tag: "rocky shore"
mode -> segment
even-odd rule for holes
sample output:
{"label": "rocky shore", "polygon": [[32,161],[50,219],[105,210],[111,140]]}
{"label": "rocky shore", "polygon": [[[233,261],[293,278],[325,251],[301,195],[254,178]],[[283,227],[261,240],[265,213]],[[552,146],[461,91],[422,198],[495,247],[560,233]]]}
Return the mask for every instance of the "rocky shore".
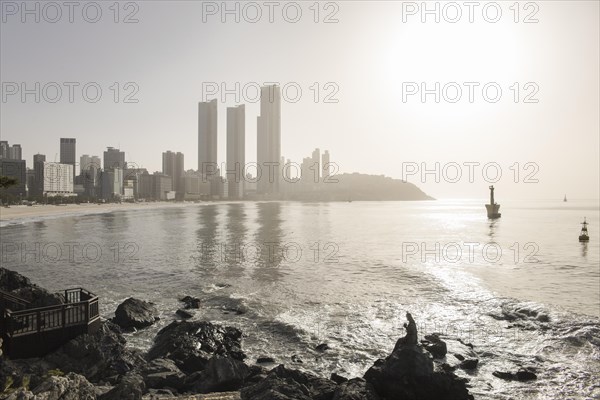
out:
{"label": "rocky shore", "polygon": [[[406,336],[400,338],[387,358],[375,361],[362,377],[348,378],[335,374],[325,378],[282,364],[270,369],[246,359],[242,344],[244,334],[240,330],[203,321],[188,321],[179,314],[182,320],[175,320],[159,331],[150,350],[145,353],[129,348],[122,332],[133,329],[143,329],[157,320],[154,304],[136,299],[128,299],[117,308],[114,320],[105,320],[94,334],[81,335],[41,358],[22,360],[10,360],[0,354],[0,399],[78,400],[180,399],[309,400],[390,400],[413,399],[452,400],[473,399],[468,390],[468,382],[454,374],[455,368],[476,369],[478,361],[475,352],[465,343],[463,353],[446,357],[447,344],[435,335],[427,336],[420,341],[415,322],[407,312]],[[60,298],[33,284],[26,278],[14,272],[0,268],[0,290],[21,295],[39,306],[56,304]],[[189,312],[202,307],[197,298],[187,296],[181,300],[181,311]],[[506,379],[534,379],[533,370],[507,374]],[[291,357],[288,364],[297,365]],[[451,356],[455,365],[447,361]],[[325,345],[321,351],[328,351]]]}

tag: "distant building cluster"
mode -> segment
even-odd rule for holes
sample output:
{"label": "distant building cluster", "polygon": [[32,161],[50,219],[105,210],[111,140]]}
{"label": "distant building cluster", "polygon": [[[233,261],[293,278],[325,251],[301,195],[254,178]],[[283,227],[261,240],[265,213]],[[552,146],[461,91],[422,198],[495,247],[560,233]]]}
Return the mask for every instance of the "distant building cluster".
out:
{"label": "distant building cluster", "polygon": [[[216,99],[206,102],[200,102],[198,108],[198,172],[202,177],[210,182],[210,197],[215,198],[244,199],[281,199],[297,192],[307,192],[319,190],[320,184],[327,180],[330,173],[330,156],[327,150],[321,155],[320,149],[315,149],[311,157],[305,158],[300,165],[285,159],[281,153],[281,88],[275,85],[261,87],[260,114],[257,118],[257,148],[256,163],[247,163],[245,158],[246,150],[245,130],[246,122],[245,104],[234,107],[228,107],[226,117],[227,125],[226,164],[217,164],[217,126],[218,108]],[[225,171],[220,170],[224,165]]]}
{"label": "distant building cluster", "polygon": [[184,170],[184,153],[169,150],[162,153],[162,171],[150,174],[146,169],[127,165],[125,152],[113,147],[107,147],[101,160],[100,156],[84,154],[77,159],[77,138],[60,138],[60,161],[47,161],[45,154],[34,154],[33,159],[33,168],[27,168],[20,144],[9,145],[8,141],[0,141],[0,175],[15,179],[17,184],[1,190],[0,196],[3,201],[30,200],[43,201],[56,196],[69,197],[77,196],[88,201],[163,201],[167,200],[190,201],[218,199],[278,199],[292,193],[318,190],[318,185],[329,177],[329,151],[314,150],[311,157],[304,158],[301,164],[293,163],[281,156],[281,88],[276,85],[261,87],[260,114],[257,118],[257,149],[256,162],[246,163],[246,109],[244,104],[227,108],[226,121],[226,162],[218,165],[217,154],[218,107],[216,99],[198,104],[198,170]]}

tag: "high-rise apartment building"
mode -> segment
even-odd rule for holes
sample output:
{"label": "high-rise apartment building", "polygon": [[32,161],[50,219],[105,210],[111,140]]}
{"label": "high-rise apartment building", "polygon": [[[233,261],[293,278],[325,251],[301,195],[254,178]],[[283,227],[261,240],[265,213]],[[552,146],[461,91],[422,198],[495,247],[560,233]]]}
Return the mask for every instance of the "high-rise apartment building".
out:
{"label": "high-rise apartment building", "polygon": [[325,150],[323,154],[322,153],[321,172],[322,170],[321,175],[323,181],[327,180],[330,174],[330,155],[328,150]]}
{"label": "high-rise apartment building", "polygon": [[170,176],[172,179],[172,190],[176,191],[179,194],[183,194],[183,182],[182,180],[184,172],[184,157],[183,153],[179,152],[176,153],[171,151],[167,151],[162,153],[162,170],[163,174]]}
{"label": "high-rise apartment building", "polygon": [[72,181],[75,182],[76,168],[76,138],[60,138],[60,163],[65,164],[72,165]]}
{"label": "high-rise apartment building", "polygon": [[79,174],[82,175],[89,170],[92,169],[94,174],[101,168],[101,162],[100,157],[96,156],[92,156],[85,154],[80,157],[80,165]]}
{"label": "high-rise apartment building", "polygon": [[118,168],[122,170],[127,169],[127,165],[125,161],[125,153],[117,149],[112,147],[108,147],[106,151],[104,151],[103,158],[103,170],[109,170],[114,168]]}
{"label": "high-rise apartment building", "polygon": [[244,175],[245,167],[245,105],[238,105],[240,106],[227,108],[227,158],[226,173],[228,185],[228,198],[239,199],[244,196],[244,185],[245,179]]}
{"label": "high-rise apartment building", "polygon": [[257,159],[258,165],[261,175],[258,180],[257,187],[258,194],[278,194],[282,167],[280,164],[281,150],[281,91],[279,86],[275,85],[261,87],[261,103],[260,116],[257,117]]}
{"label": "high-rise apartment building", "polygon": [[9,145],[8,141],[0,141],[0,159],[22,160],[22,149],[20,144],[16,144],[12,146]]}
{"label": "high-rise apartment building", "polygon": [[200,102],[198,106],[198,171],[204,175],[213,174],[217,169],[217,100],[215,99],[208,102]]}

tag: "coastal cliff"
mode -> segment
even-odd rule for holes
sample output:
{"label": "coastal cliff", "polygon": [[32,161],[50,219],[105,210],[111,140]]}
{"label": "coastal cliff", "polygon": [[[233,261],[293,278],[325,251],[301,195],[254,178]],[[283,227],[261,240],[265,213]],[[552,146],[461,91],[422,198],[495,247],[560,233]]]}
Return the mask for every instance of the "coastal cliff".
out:
{"label": "coastal cliff", "polygon": [[[350,379],[333,373],[328,379],[300,369],[294,369],[282,364],[270,369],[248,362],[242,346],[244,334],[239,329],[201,321],[175,320],[159,331],[150,350],[145,353],[129,348],[122,331],[131,327],[131,321],[145,320],[144,327],[154,323],[153,304],[134,299],[127,299],[120,307],[118,315],[114,320],[105,320],[95,333],[81,335],[41,358],[14,361],[0,355],[0,398],[13,400],[24,399],[96,399],[105,400],[150,399],[295,400],[389,400],[418,398],[424,400],[468,400],[473,398],[468,391],[466,381],[456,376],[448,364],[434,363],[434,357],[445,354],[445,345],[438,337],[429,337],[419,342],[415,321],[407,313],[406,336],[399,339],[388,358],[377,360],[364,376]],[[15,272],[0,268],[0,289],[9,293],[28,293],[32,302],[52,302],[54,298],[46,291]],[[181,299],[184,311],[201,307],[194,297],[188,296]],[[318,350],[327,351],[329,347],[324,344]]]}

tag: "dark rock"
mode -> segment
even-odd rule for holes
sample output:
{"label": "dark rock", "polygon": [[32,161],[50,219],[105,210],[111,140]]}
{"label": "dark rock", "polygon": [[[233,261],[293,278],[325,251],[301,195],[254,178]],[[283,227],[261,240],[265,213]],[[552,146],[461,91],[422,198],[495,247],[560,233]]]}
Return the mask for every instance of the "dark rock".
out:
{"label": "dark rock", "polygon": [[330,349],[330,347],[327,343],[323,343],[318,345],[317,345],[315,349],[318,351],[324,352],[325,351]]}
{"label": "dark rock", "polygon": [[221,326],[206,322],[175,321],[159,331],[155,338],[153,346],[148,353],[148,359],[163,358],[170,358],[185,374],[203,370],[210,358],[214,355],[231,358],[242,361],[246,357],[241,348],[241,342],[242,332],[235,328]]}
{"label": "dark rock", "polygon": [[465,382],[449,371],[434,371],[433,362],[431,355],[411,339],[417,335],[416,326],[410,327],[414,321],[409,317],[409,324],[405,325],[408,335],[398,341],[392,354],[385,359],[380,359],[366,372],[364,377],[368,383],[372,384],[375,390],[380,397],[388,399],[450,400],[473,400],[466,387]]}
{"label": "dark rock", "polygon": [[260,364],[261,363],[275,363],[275,362],[274,358],[266,356],[261,356],[263,357],[258,357],[258,358],[256,362]]}
{"label": "dark rock", "polygon": [[178,368],[172,360],[160,358],[161,359],[155,359],[150,362],[142,374],[147,388],[157,389],[170,388],[178,390],[184,390],[186,375]]}
{"label": "dark rock", "polygon": [[51,376],[47,378],[33,389],[32,393],[36,395],[36,399],[45,399],[50,400],[54,399],[61,400],[96,400],[96,395],[95,388],[91,383],[87,381],[85,377],[72,373],[62,376]]}
{"label": "dark rock", "polygon": [[442,363],[439,367],[443,372],[451,372],[455,371],[456,367],[450,365],[446,363]]}
{"label": "dark rock", "polygon": [[145,384],[143,378],[137,374],[131,373],[122,377],[119,383],[111,390],[98,398],[98,400],[141,400],[143,395],[146,390]]}
{"label": "dark rock", "polygon": [[200,307],[200,299],[190,296],[186,296],[178,300],[184,303],[184,308],[187,309],[199,309]]}
{"label": "dark rock", "polygon": [[347,378],[336,373],[332,373],[329,379],[338,384],[340,384],[348,381],[348,378]]}
{"label": "dark rock", "polygon": [[210,359],[202,372],[197,372],[189,376],[186,382],[187,386],[195,393],[204,393],[233,391],[241,388],[245,380],[250,374],[250,369],[244,362],[228,357],[223,358],[216,356]]}
{"label": "dark rock", "polygon": [[72,372],[83,375],[91,382],[98,382],[112,376],[123,375],[130,371],[143,368],[147,363],[138,352],[128,349],[124,338],[119,327],[109,321],[105,321],[95,334],[84,334],[70,341],[55,351],[47,355],[44,360],[65,372]]}
{"label": "dark rock", "polygon": [[311,400],[310,393],[307,387],[291,379],[288,380],[280,378],[276,375],[270,373],[267,377],[256,384],[243,388],[240,393],[242,400]]}
{"label": "dark rock", "polygon": [[477,368],[479,360],[477,359],[465,359],[459,365],[461,369],[466,370],[472,370],[476,368]]}
{"label": "dark rock", "polygon": [[267,377],[269,371],[265,368],[261,366],[257,365],[249,366],[249,374],[246,378],[244,382],[244,386],[250,386],[255,384],[259,382]]}
{"label": "dark rock", "polygon": [[371,384],[367,383],[364,379],[359,378],[355,378],[341,384],[340,384],[334,393],[333,400],[380,400],[380,398],[375,391]]}
{"label": "dark rock", "polygon": [[458,360],[463,361],[465,360],[465,357],[463,355],[459,354],[454,354],[454,355]]}
{"label": "dark rock", "polygon": [[182,309],[178,309],[176,312],[177,315],[184,319],[189,319],[193,317],[193,314],[189,312]]}
{"label": "dark rock", "polygon": [[303,363],[303,361],[300,357],[295,354],[291,356],[291,358],[292,362],[297,363],[301,363],[299,364]]}
{"label": "dark rock", "polygon": [[336,384],[331,380],[318,377],[315,375],[296,370],[286,368],[282,365],[280,365],[271,370],[270,374],[274,374],[283,379],[291,379],[298,383],[299,383],[308,387],[311,397],[315,400],[322,400],[331,399],[332,396],[336,388]]}
{"label": "dark rock", "polygon": [[153,303],[148,302],[133,298],[128,298],[117,307],[113,321],[122,328],[127,330],[134,329],[140,329],[152,325],[158,318],[158,312]]}
{"label": "dark rock", "polygon": [[152,400],[156,398],[152,396],[158,396],[170,398],[175,397],[176,393],[174,393],[174,391],[167,389],[148,389],[148,393],[142,398],[145,399],[149,397],[150,400]]}
{"label": "dark rock", "polygon": [[0,289],[7,292],[11,292],[18,289],[34,286],[33,285],[30,280],[30,279],[16,272],[0,267]]}
{"label": "dark rock", "polygon": [[94,386],[96,397],[97,398],[98,398],[107,393],[114,388],[112,387],[114,386],[100,385],[102,386],[96,385]]}
{"label": "dark rock", "polygon": [[432,354],[434,358],[443,358],[447,353],[447,346],[445,342],[440,339],[438,335],[432,334],[434,335],[429,335],[425,336],[425,340],[421,341],[424,347],[428,352]]}
{"label": "dark rock", "polygon": [[516,379],[516,377],[513,373],[509,372],[497,371],[495,371],[491,374],[494,376],[501,379],[506,380],[512,380]]}
{"label": "dark rock", "polygon": [[16,272],[4,268],[0,268],[0,290],[6,291],[30,303],[29,307],[42,307],[60,304],[64,302],[64,297],[59,294],[54,294],[30,282],[30,279]]}
{"label": "dark rock", "polygon": [[404,346],[394,352],[385,360],[379,360],[365,373],[365,379],[373,383],[375,387],[384,386],[387,380],[406,376],[417,377],[430,377],[433,373],[433,363],[430,355],[418,346]]}
{"label": "dark rock", "polygon": [[44,289],[34,285],[33,287],[19,289],[12,292],[15,295],[29,302],[29,308],[44,307],[61,304],[64,303],[64,298],[61,294],[57,294],[51,293]]}
{"label": "dark rock", "polygon": [[9,396],[7,397],[3,397],[4,400],[37,400],[38,398],[30,391],[24,388],[19,388]]}
{"label": "dark rock", "polygon": [[295,370],[285,368],[282,364],[270,371],[266,378],[254,385],[243,388],[241,392],[242,399],[261,400],[331,400],[335,391],[337,386],[334,382],[327,379],[320,378],[314,375]]}
{"label": "dark rock", "polygon": [[533,372],[529,370],[525,369],[520,369],[516,374],[516,376],[517,380],[522,381],[526,381],[535,380],[537,379],[537,375]]}

